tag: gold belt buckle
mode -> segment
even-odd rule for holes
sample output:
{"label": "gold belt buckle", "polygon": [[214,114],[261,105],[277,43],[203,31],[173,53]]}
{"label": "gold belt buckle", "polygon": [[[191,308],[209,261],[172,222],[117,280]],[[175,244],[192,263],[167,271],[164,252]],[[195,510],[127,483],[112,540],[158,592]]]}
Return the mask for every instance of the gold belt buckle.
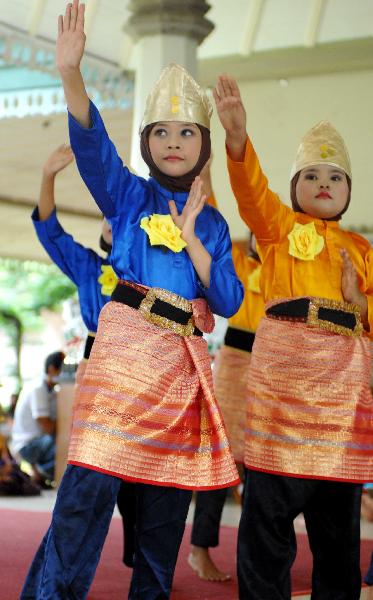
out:
{"label": "gold belt buckle", "polygon": [[[360,311],[357,305],[349,303],[344,303],[342,307],[340,302],[322,298],[309,298],[310,302],[306,324],[321,328],[337,334],[353,337],[358,337],[362,335],[363,327],[361,322]],[[356,322],[354,329],[351,329],[342,325],[339,325],[319,318],[319,308],[327,308],[333,310],[337,310],[354,314]]]}
{"label": "gold belt buckle", "polygon": [[157,299],[167,303],[186,312],[191,312],[191,303],[187,300],[177,296],[171,292],[158,288],[150,288],[146,294],[139,307],[139,310],[143,315],[146,320],[158,326],[172,331],[177,334],[184,336],[189,336],[193,334],[194,328],[193,313],[187,323],[183,325],[165,317],[151,312],[152,307]]}

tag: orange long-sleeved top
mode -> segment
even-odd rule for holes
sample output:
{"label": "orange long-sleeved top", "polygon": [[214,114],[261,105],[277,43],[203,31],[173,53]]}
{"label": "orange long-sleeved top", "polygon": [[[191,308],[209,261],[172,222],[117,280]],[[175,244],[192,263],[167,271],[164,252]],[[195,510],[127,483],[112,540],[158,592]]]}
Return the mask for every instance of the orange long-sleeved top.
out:
{"label": "orange long-sleeved top", "polygon": [[261,267],[260,262],[251,257],[247,256],[245,252],[237,244],[233,242],[232,247],[232,257],[237,276],[243,284],[245,292],[243,301],[237,313],[228,320],[229,326],[243,330],[255,332],[258,326],[260,320],[264,315],[264,301],[262,295],[258,286]]}
{"label": "orange long-sleeved top", "polygon": [[[249,256],[240,248],[239,244],[232,242],[232,258],[236,273],[243,285],[245,290],[243,302],[237,313],[228,320],[229,326],[247,331],[255,332],[258,326],[260,320],[264,315],[264,301],[258,285],[261,267],[261,263]],[[215,196],[212,192],[206,202],[218,210],[218,208]]]}
{"label": "orange long-sleeved top", "polygon": [[[368,319],[370,330],[369,336],[373,339],[373,251],[368,241],[358,234],[340,229],[338,221],[328,221],[314,218],[306,214],[294,211],[282,203],[278,196],[268,188],[268,181],[261,169],[257,156],[251,142],[247,139],[244,161],[234,161],[228,156],[228,169],[232,188],[237,201],[241,217],[255,235],[259,245],[262,264],[260,284],[265,302],[278,298],[309,296],[321,297],[340,301],[344,301],[341,287],[342,267],[342,259],[339,252],[341,248],[346,248],[357,272],[360,291],[366,295],[368,304]],[[296,223],[303,225],[314,222],[317,233],[324,238],[324,246],[320,253],[312,260],[301,260],[289,254],[289,241],[288,236]]]}

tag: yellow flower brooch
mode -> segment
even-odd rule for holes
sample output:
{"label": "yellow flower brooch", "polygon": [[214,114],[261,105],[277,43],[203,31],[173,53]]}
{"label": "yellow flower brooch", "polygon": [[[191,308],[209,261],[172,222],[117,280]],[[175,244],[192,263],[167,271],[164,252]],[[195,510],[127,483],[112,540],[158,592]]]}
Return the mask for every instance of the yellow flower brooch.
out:
{"label": "yellow flower brooch", "polygon": [[320,253],[324,246],[324,238],[317,233],[314,222],[310,222],[310,223],[303,225],[295,223],[292,231],[288,234],[289,244],[289,254],[301,260],[307,261],[312,260]]}
{"label": "yellow flower brooch", "polygon": [[261,270],[261,266],[260,264],[257,268],[252,271],[248,277],[248,289],[253,292],[256,293],[260,293],[260,285],[259,285]]}
{"label": "yellow flower brooch", "polygon": [[140,226],[147,234],[151,245],[161,245],[166,247],[176,253],[180,251],[187,246],[186,242],[181,238],[181,231],[175,224],[172,219],[171,215],[162,215],[154,214],[149,217],[144,217],[141,219]]}
{"label": "yellow flower brooch", "polygon": [[101,284],[101,291],[102,295],[110,296],[114,290],[117,284],[118,278],[114,271],[110,265],[102,265],[101,268],[102,273],[99,277],[97,282]]}

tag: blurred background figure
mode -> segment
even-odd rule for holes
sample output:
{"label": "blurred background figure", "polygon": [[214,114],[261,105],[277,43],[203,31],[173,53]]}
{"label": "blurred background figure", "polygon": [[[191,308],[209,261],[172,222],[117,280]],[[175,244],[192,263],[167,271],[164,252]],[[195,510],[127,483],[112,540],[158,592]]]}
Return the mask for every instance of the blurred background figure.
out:
{"label": "blurred background figure", "polygon": [[55,457],[56,409],[56,393],[54,388],[60,374],[65,356],[63,352],[59,351],[48,355],[45,361],[44,375],[42,379],[24,387],[20,395],[15,409],[12,436],[12,450],[33,467],[33,481],[42,486],[49,486],[54,477]]}
{"label": "blurred background figure", "polygon": [[32,482],[29,476],[22,471],[11,455],[4,436],[0,434],[0,496],[16,495],[17,496],[35,496],[40,495],[41,488],[36,483]]}
{"label": "blurred background figure", "polygon": [[19,395],[18,393],[12,393],[10,397],[10,405],[8,409],[8,414],[11,419],[15,418],[14,417],[15,410]]}

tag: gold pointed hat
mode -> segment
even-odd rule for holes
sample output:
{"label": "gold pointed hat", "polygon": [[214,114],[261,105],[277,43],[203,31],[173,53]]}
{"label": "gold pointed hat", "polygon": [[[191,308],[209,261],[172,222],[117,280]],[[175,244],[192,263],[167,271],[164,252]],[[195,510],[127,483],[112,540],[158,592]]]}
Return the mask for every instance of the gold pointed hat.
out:
{"label": "gold pointed hat", "polygon": [[296,158],[291,171],[291,180],[296,173],[307,167],[319,164],[325,164],[342,169],[351,179],[351,165],[349,155],[343,139],[336,129],[327,121],[321,121],[306,133],[301,142],[297,152]]}
{"label": "gold pointed hat", "polygon": [[147,99],[144,116],[140,128],[140,134],[147,125],[161,121],[174,121],[190,123],[196,123],[210,129],[210,119],[212,112],[212,105],[204,90],[200,87],[187,70],[177,64],[171,64],[163,70],[158,80],[151,91]]}

